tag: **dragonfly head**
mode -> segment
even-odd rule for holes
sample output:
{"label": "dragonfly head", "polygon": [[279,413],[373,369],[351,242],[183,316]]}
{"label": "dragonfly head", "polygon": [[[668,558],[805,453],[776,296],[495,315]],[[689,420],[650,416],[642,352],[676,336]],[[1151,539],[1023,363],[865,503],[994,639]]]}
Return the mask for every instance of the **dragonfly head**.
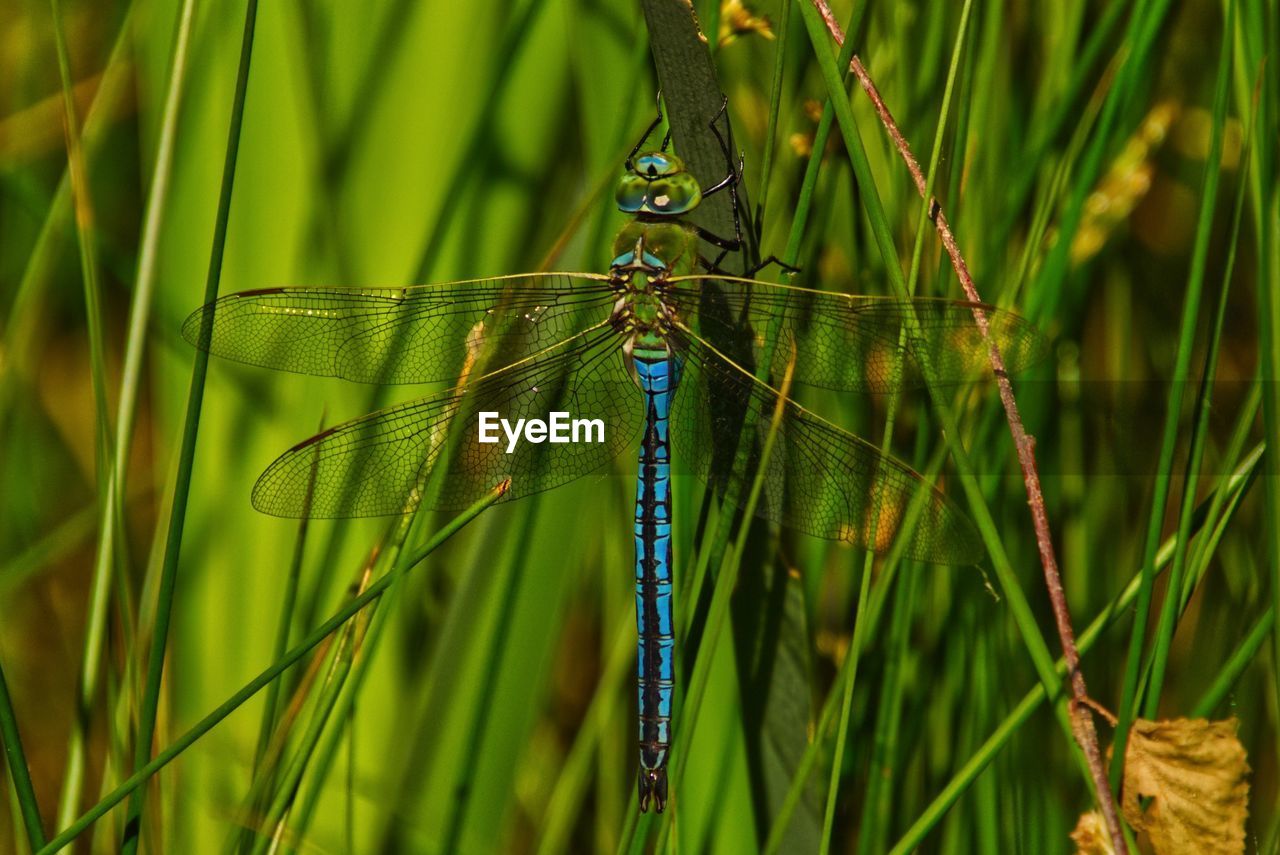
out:
{"label": "dragonfly head", "polygon": [[617,204],[623,213],[678,217],[692,210],[701,202],[702,192],[697,181],[678,157],[663,151],[644,152],[628,162],[627,171],[621,178],[616,193]]}
{"label": "dragonfly head", "polygon": [[638,787],[639,791],[639,804],[641,812],[647,812],[651,799],[657,813],[663,813],[667,802],[668,792],[666,768],[649,769],[642,766],[639,771]]}

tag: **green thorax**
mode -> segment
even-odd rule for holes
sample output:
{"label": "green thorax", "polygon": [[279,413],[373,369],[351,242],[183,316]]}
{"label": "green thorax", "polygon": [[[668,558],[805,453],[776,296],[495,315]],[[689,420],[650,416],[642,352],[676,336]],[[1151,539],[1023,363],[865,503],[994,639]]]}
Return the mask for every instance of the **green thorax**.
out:
{"label": "green thorax", "polygon": [[698,237],[696,231],[688,224],[677,219],[654,220],[643,220],[637,219],[627,224],[618,234],[614,243],[611,269],[617,271],[637,265],[671,275],[688,275],[695,272],[698,259]]}
{"label": "green thorax", "polygon": [[666,351],[666,337],[673,319],[663,296],[667,277],[694,274],[698,261],[698,233],[683,217],[696,207],[703,197],[698,183],[679,158],[663,151],[641,153],[628,163],[628,172],[621,178],[616,195],[619,209],[636,217],[622,229],[615,240],[610,270],[622,293],[614,317],[627,336],[632,352],[655,354]]}

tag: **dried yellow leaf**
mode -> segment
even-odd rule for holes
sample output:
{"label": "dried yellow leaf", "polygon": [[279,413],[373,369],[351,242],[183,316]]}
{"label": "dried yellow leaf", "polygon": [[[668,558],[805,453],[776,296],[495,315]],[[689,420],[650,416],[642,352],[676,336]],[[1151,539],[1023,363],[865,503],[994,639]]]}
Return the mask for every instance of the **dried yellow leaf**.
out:
{"label": "dried yellow leaf", "polygon": [[1077,847],[1075,855],[1116,855],[1113,847],[1103,817],[1099,811],[1090,811],[1081,815],[1075,829],[1070,835]]}
{"label": "dried yellow leaf", "polygon": [[1180,719],[1164,721],[1135,720],[1126,749],[1122,809],[1127,820],[1136,829],[1146,832],[1156,855],[1243,855],[1248,792],[1246,752],[1236,736],[1237,722],[1234,718],[1223,721]]}

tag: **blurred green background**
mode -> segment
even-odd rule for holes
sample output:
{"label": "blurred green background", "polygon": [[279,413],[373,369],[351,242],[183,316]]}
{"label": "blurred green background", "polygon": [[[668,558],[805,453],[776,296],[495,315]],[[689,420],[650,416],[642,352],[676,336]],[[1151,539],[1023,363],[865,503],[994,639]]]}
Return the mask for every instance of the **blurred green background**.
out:
{"label": "blurred green background", "polygon": [[[864,553],[758,524],[741,559],[729,628],[710,651],[711,675],[670,812],[635,819],[631,454],[607,472],[486,512],[379,602],[386,632],[345,660],[337,639],[286,672],[262,759],[263,695],[244,704],[152,780],[141,829],[147,852],[249,851],[268,842],[314,852],[760,851],[771,834],[782,852],[836,851],[1071,852],[1069,833],[1093,801],[1063,725],[1043,703],[1016,713],[1038,675],[990,567],[875,566],[841,753],[823,707],[840,713]],[[973,2],[934,185],[985,300],[1025,313],[1053,340],[1053,359],[1014,382],[1043,474],[1049,518],[1077,631],[1113,609],[1083,660],[1091,696],[1113,712],[1123,704],[1126,668],[1140,668],[1144,716],[1235,716],[1252,771],[1247,852],[1277,852],[1277,499],[1265,445],[1280,438],[1274,343],[1280,245],[1276,179],[1280,19],[1275,0],[1239,0],[1224,43],[1225,2]],[[204,298],[240,53],[244,6],[155,0],[0,0],[0,656],[47,839],[94,805],[132,772],[194,354],[178,331]],[[288,284],[398,285],[545,269],[603,271],[621,216],[610,202],[622,159],[651,116],[657,86],[640,4],[579,1],[336,3],[283,0],[258,11],[219,292]],[[326,425],[423,393],[285,375],[214,360],[208,370],[168,638],[155,749],[166,746],[273,661],[299,534],[297,524],[253,512],[248,491],[275,455]],[[826,91],[798,3],[699,4],[754,202],[764,194],[763,251],[781,253],[789,238]],[[887,293],[889,283],[864,210],[869,191],[882,200],[904,272],[915,246],[920,198],[868,101],[854,82],[849,96],[877,186],[857,187],[838,131],[825,148],[801,245],[799,285],[858,293]],[[928,166],[964,5],[954,0],[869,1],[856,36],[859,53],[921,162]],[[962,393],[954,405],[1000,537],[1048,650],[1060,653],[1019,471],[992,383]],[[306,530],[295,603],[285,616],[295,641],[341,607],[388,523],[316,521]],[[924,394],[903,400],[891,446],[964,504],[937,420]],[[1160,553],[1181,581],[1156,580],[1144,644],[1130,657],[1135,579],[1149,545],[1173,544],[1181,525],[1188,547]],[[707,545],[697,526],[704,488],[683,477],[676,486],[677,584],[686,585]],[[801,400],[878,443],[886,402],[804,393]],[[925,232],[920,292],[963,296],[931,228]],[[5,775],[0,851],[28,851],[20,789]],[[64,95],[75,103],[86,187],[72,215]],[[691,670],[711,599],[712,580],[680,606],[690,611],[682,674]],[[122,805],[80,838],[78,851],[115,851],[125,823]],[[103,551],[107,476],[123,447],[123,510]],[[136,403],[121,409],[129,346],[137,350]],[[786,824],[775,822],[798,767],[807,771]],[[1166,646],[1155,627],[1167,602],[1176,625]],[[1161,435],[1172,402],[1177,434],[1163,457]],[[69,94],[59,73],[57,36],[67,45]],[[130,331],[139,293],[150,314]],[[423,513],[423,535],[447,520]]]}

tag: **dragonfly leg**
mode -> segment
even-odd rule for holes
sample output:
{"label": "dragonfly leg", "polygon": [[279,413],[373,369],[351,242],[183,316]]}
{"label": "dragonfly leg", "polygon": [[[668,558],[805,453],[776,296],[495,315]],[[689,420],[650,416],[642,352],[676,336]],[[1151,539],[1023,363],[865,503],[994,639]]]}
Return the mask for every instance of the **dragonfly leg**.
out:
{"label": "dragonfly leg", "polygon": [[[663,120],[663,115],[661,105],[662,90],[659,88],[656,99],[656,116],[648,126],[625,160],[625,167],[628,172],[634,171],[634,159],[646,142],[648,138],[657,128]],[[662,150],[665,151],[669,143],[670,137],[669,130],[662,145]]]}
{"label": "dragonfly leg", "polygon": [[[739,251],[745,246],[740,217],[737,185],[741,182],[745,163],[745,156],[740,151],[735,169],[731,146],[716,124],[727,112],[727,97],[719,110],[708,125],[717,139],[725,158],[727,173],[723,179],[703,192],[704,198],[722,189],[729,189],[734,226],[734,238],[730,240],[717,237],[699,228],[699,236],[723,250],[707,266],[708,272],[727,273],[719,266],[728,253]],[[751,277],[773,263],[789,274],[799,273],[799,268],[782,261],[773,254],[749,267],[740,275]],[[760,236],[760,226],[758,221],[751,224],[758,245]]]}
{"label": "dragonfly leg", "polygon": [[729,144],[717,125],[718,121],[726,115],[728,99],[724,97],[719,109],[707,125],[718,142],[725,158],[727,173],[719,182],[703,190],[703,198],[709,197],[722,190],[728,189],[730,196],[730,205],[733,217],[734,237],[730,239],[721,237],[701,227],[696,227],[697,232],[702,239],[720,248],[720,253],[706,266],[709,272],[727,273],[719,266],[729,252],[739,252],[744,246],[739,211],[737,187],[741,180],[745,162],[744,156],[740,154],[738,162],[735,166]]}
{"label": "dragonfly leg", "polygon": [[700,257],[701,262],[708,272],[726,275],[737,275],[721,268],[720,264],[729,253],[740,251],[743,245],[740,237],[730,239],[722,237],[704,228],[696,225],[692,227],[701,239],[719,248],[720,251],[713,260]]}
{"label": "dragonfly leg", "polygon": [[794,275],[801,272],[801,268],[787,263],[783,261],[774,255],[771,255],[751,267],[744,275],[750,277],[771,265],[775,265],[789,275]]}

